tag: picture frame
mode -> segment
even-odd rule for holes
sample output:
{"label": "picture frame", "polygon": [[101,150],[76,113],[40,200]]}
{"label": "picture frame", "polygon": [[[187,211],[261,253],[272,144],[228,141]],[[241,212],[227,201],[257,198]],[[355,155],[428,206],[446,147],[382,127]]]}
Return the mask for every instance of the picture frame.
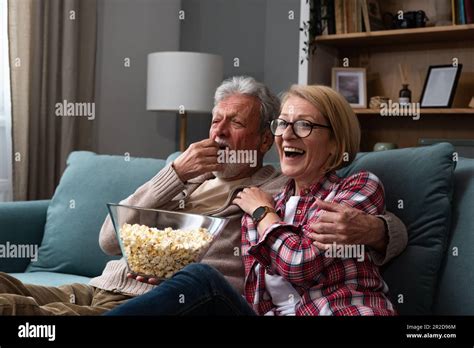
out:
{"label": "picture frame", "polygon": [[462,63],[455,66],[451,65],[435,65],[429,66],[426,78],[424,84],[420,100],[420,108],[450,108],[454,98],[456,89],[462,69]]}
{"label": "picture frame", "polygon": [[367,108],[367,89],[366,68],[332,68],[332,88],[334,89],[346,98],[352,108]]}
{"label": "picture frame", "polygon": [[383,22],[382,13],[380,7],[379,1],[377,0],[365,0],[366,4],[364,4],[367,8],[370,26],[370,30],[373,31],[385,30],[385,27]]}

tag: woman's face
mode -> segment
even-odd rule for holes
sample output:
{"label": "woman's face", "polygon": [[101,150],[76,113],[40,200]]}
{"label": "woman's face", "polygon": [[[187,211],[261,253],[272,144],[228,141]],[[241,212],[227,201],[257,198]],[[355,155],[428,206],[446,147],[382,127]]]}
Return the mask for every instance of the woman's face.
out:
{"label": "woman's face", "polygon": [[[312,129],[310,135],[304,138],[300,138],[295,135],[290,125],[288,125],[283,134],[274,138],[276,142],[283,174],[294,179],[298,190],[304,189],[316,181],[323,175],[326,163],[330,155],[334,148],[330,129],[317,127]],[[307,101],[301,98],[294,96],[290,96],[284,104],[279,119],[292,123],[301,120],[329,126],[329,122],[322,115],[317,108]]]}

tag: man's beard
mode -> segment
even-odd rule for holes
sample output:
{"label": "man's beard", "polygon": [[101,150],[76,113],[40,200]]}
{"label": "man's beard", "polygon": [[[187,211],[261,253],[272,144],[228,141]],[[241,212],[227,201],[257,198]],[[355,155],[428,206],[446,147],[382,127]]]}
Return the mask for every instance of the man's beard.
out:
{"label": "man's beard", "polygon": [[227,163],[223,165],[224,167],[223,171],[215,172],[212,173],[218,178],[223,179],[230,179],[239,176],[248,166],[248,164]]}
{"label": "man's beard", "polygon": [[[224,179],[231,179],[241,175],[245,171],[249,168],[249,164],[245,163],[223,163],[223,171],[214,171],[213,173],[217,178]],[[216,141],[220,147],[219,151],[223,151],[227,150],[232,151],[236,151],[231,149],[229,144],[224,140],[216,138],[215,142]]]}

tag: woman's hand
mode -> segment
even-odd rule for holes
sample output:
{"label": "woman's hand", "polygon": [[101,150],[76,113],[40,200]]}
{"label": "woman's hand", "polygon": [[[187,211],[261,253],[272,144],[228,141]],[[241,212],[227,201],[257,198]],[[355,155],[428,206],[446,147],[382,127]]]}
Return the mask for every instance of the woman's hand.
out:
{"label": "woman's hand", "polygon": [[242,191],[238,193],[236,197],[232,202],[237,205],[246,213],[250,215],[260,206],[267,206],[273,208],[274,204],[273,197],[269,194],[256,187],[249,187],[251,188],[246,188]]}

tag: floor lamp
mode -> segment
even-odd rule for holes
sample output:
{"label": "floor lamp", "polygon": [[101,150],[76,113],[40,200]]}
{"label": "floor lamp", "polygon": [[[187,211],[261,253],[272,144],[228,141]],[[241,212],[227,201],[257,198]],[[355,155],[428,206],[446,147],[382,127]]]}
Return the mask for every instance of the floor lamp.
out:
{"label": "floor lamp", "polygon": [[191,113],[208,113],[212,111],[213,105],[213,97],[216,89],[223,80],[223,61],[221,56],[210,54],[190,52],[156,52],[148,55],[147,84],[147,110],[174,111],[178,113],[180,120],[180,151],[184,151],[186,147],[187,115]]}

